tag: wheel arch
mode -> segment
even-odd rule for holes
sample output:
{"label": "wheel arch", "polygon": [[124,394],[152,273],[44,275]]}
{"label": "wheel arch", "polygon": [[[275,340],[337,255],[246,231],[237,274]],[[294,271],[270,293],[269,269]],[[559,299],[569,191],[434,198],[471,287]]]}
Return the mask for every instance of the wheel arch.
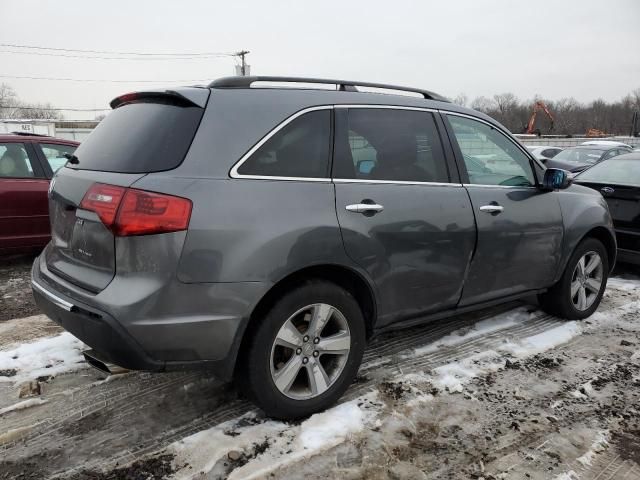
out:
{"label": "wheel arch", "polygon": [[295,286],[307,280],[316,279],[329,281],[338,285],[351,293],[361,307],[364,318],[367,337],[368,340],[373,334],[377,312],[377,308],[373,286],[357,271],[346,266],[331,264],[323,264],[306,267],[289,274],[271,286],[258,302],[250,315],[241,332],[237,332],[240,339],[233,367],[234,375],[243,354],[251,340],[250,330],[282,295]]}
{"label": "wheel arch", "polygon": [[617,252],[617,244],[615,238],[607,228],[601,226],[597,226],[586,232],[580,240],[580,242],[587,238],[594,238],[603,243],[607,252],[610,272],[614,269]]}

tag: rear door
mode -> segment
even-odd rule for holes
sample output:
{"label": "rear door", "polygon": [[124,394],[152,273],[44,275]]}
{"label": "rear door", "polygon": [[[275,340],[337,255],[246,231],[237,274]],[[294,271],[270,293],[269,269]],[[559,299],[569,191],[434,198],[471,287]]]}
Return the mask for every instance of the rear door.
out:
{"label": "rear door", "polygon": [[34,148],[38,154],[45,170],[46,175],[50,178],[61,168],[67,163],[67,158],[63,155],[68,154],[73,154],[77,148],[77,145],[58,143],[38,142],[33,144]]}
{"label": "rear door", "polygon": [[[460,305],[465,306],[528,291],[547,287],[552,284],[559,263],[563,236],[563,225],[557,193],[541,191],[536,186],[536,178],[530,159],[512,139],[489,123],[471,117],[452,114],[443,115],[448,124],[460,167],[465,173],[465,186],[471,199],[478,230],[477,248],[473,258]],[[492,163],[486,162],[483,170],[477,169],[477,163],[491,157]]]}
{"label": "rear door", "polygon": [[335,147],[333,171],[336,193],[336,210],[347,254],[368,273],[375,283],[378,294],[378,326],[413,318],[431,312],[453,307],[457,304],[475,241],[475,224],[468,195],[456,177],[457,173],[450,170],[440,137],[437,120],[432,112],[412,109],[356,106],[345,108],[335,107]]}
{"label": "rear door", "polygon": [[[116,187],[128,187],[148,173],[173,169],[182,163],[198,127],[204,109],[188,100],[170,95],[141,96],[131,93],[96,128],[74,153],[78,164],[70,164],[59,169],[52,182],[49,205],[52,235],[52,241],[44,252],[48,269],[59,276],[91,292],[99,292],[109,284],[115,274],[116,254],[116,237],[95,210],[81,207],[85,195],[88,202],[101,209],[104,218],[115,218],[122,190]],[[107,210],[113,205],[112,211]]]}
{"label": "rear door", "polygon": [[47,192],[49,183],[30,143],[26,140],[22,142],[0,142],[0,248],[8,250],[44,246],[49,239],[49,229],[47,199]]}

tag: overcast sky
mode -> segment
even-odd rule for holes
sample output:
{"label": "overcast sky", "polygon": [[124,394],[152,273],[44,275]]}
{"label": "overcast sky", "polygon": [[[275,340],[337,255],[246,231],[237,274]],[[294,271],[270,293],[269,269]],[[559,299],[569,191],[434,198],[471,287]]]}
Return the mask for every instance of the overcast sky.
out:
{"label": "overcast sky", "polygon": [[[583,102],[595,99],[616,100],[640,86],[640,0],[552,0],[513,1],[509,0],[383,1],[225,1],[154,0],[64,1],[0,0],[0,43],[50,47],[125,52],[232,52],[247,48],[253,74],[329,77],[417,86],[452,97],[464,92],[471,98],[510,91],[527,100],[537,94],[550,99],[572,96]],[[159,80],[158,85],[176,85],[174,79],[203,80],[233,74],[235,61],[231,57],[182,60],[128,60],[86,59],[7,53],[24,49],[0,47],[0,75],[112,80]],[[90,83],[0,78],[15,88],[22,101],[49,102],[55,107],[104,108],[116,94],[156,85],[136,83]],[[66,118],[89,118],[84,113],[65,112]]]}

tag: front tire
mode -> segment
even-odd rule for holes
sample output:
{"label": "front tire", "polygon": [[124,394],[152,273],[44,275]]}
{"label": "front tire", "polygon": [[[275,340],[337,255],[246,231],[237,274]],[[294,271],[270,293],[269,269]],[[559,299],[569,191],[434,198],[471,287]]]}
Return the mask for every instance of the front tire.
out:
{"label": "front tire", "polygon": [[539,300],[542,307],[546,312],[559,317],[574,320],[584,319],[593,314],[600,304],[607,283],[609,271],[609,265],[607,252],[602,242],[594,238],[587,238],[578,245],[569,260],[561,279],[545,293],[539,296]]}
{"label": "front tire", "polygon": [[334,284],[326,281],[315,280],[307,282],[282,296],[261,320],[248,346],[236,377],[243,391],[269,416],[281,419],[295,419],[307,416],[331,406],[339,399],[353,381],[361,362],[366,340],[364,318],[357,302],[349,292]]}

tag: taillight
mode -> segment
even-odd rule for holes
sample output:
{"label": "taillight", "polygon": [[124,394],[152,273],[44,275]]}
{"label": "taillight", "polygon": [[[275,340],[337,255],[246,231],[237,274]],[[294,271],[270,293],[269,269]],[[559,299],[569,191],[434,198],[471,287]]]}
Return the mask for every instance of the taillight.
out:
{"label": "taillight", "polygon": [[114,225],[117,211],[126,189],[122,187],[104,184],[94,183],[85,194],[80,204],[80,208],[94,212],[97,214],[104,225],[110,228]]}
{"label": "taillight", "polygon": [[80,205],[81,208],[96,212],[101,220],[116,236],[146,235],[179,231],[187,229],[191,214],[192,204],[190,200],[179,197],[136,189],[126,188],[102,184],[94,184],[86,193]]}
{"label": "taillight", "polygon": [[135,189],[127,189],[118,212],[114,233],[121,236],[163,233],[185,230],[188,226],[192,207],[191,200],[163,194],[153,193]]}

